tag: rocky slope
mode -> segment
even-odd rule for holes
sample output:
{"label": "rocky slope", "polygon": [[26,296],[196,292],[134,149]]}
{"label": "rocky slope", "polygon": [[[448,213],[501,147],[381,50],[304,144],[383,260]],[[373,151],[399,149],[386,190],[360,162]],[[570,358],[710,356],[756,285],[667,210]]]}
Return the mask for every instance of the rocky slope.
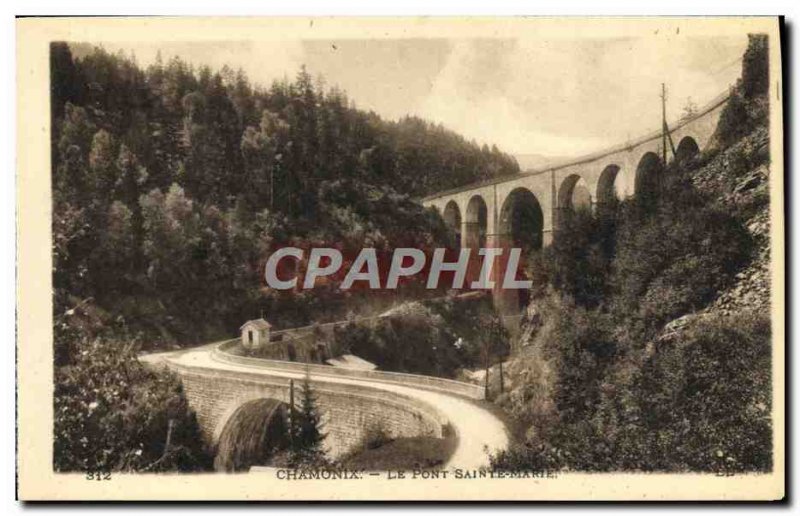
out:
{"label": "rocky slope", "polygon": [[741,310],[769,310],[770,302],[770,228],[769,195],[770,164],[769,159],[769,135],[766,128],[760,127],[734,145],[719,154],[694,174],[693,182],[700,189],[714,194],[718,202],[734,213],[753,236],[756,246],[752,261],[746,268],[738,273],[734,285],[721,293],[718,297],[704,312],[728,314]]}
{"label": "rocky slope", "polygon": [[697,188],[709,194],[719,204],[734,215],[748,230],[755,244],[751,261],[736,276],[733,285],[719,293],[715,300],[703,309],[683,316],[668,323],[656,340],[663,343],[680,337],[681,333],[695,321],[708,316],[730,316],[742,312],[758,312],[769,314],[771,305],[770,277],[770,223],[769,186],[770,172],[769,149],[769,133],[765,127],[760,127],[728,148],[717,153],[704,165],[692,173],[692,182]]}

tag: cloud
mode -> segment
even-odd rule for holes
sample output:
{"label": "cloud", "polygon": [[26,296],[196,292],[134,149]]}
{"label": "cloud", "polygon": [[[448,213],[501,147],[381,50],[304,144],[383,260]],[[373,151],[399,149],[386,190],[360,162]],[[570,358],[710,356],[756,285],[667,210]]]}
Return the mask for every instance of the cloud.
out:
{"label": "cloud", "polygon": [[675,37],[655,37],[642,39],[470,40],[454,41],[448,61],[435,79],[430,94],[416,109],[419,115],[436,120],[478,141],[494,143],[510,152],[566,156],[580,155],[622,142],[659,128],[661,113],[659,95],[662,81],[668,84],[668,119],[678,119],[689,96],[698,105],[722,92],[739,74],[738,59],[746,46],[746,36],[732,39],[683,39]]}

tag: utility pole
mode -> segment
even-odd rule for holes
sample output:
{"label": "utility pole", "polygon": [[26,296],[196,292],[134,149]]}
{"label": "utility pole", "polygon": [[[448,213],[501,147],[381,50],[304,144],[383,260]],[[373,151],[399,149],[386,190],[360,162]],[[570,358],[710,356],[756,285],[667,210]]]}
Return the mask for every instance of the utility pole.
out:
{"label": "utility pole", "polygon": [[[494,345],[499,348],[503,335],[503,326],[502,319],[493,320],[492,326],[493,328],[493,333]],[[504,394],[504,380],[503,363],[504,357],[501,352],[498,363],[499,383],[499,388],[500,394]]]}
{"label": "utility pole", "polygon": [[499,384],[500,382],[499,389],[501,394],[505,393],[504,392],[504,382],[503,361],[504,359],[505,358],[501,357],[498,365],[499,369]]}
{"label": "utility pole", "polygon": [[290,422],[289,427],[289,432],[290,448],[294,451],[294,431],[296,427],[295,405],[294,402],[294,383],[293,379],[289,379],[289,418]]}
{"label": "utility pole", "polygon": [[667,164],[667,142],[668,142],[674,158],[677,158],[675,148],[668,126],[666,119],[666,92],[665,83],[662,83],[662,90],[661,94],[662,106],[662,159],[663,167],[666,168]]}
{"label": "utility pole", "polygon": [[[551,178],[551,241],[555,241],[556,237],[556,231],[560,226],[562,221],[560,220],[563,210],[559,210],[555,174],[555,170],[551,168],[550,180]],[[543,241],[541,247],[545,247]]]}
{"label": "utility pole", "polygon": [[489,349],[489,345],[488,341],[484,340],[484,364],[485,368],[484,387],[484,399],[489,400],[489,376],[490,370]]}
{"label": "utility pole", "polygon": [[666,112],[665,108],[666,100],[666,94],[665,83],[662,83],[661,93],[662,113],[662,163],[664,167],[666,167],[667,161],[667,150],[666,146],[667,140],[667,131]]}

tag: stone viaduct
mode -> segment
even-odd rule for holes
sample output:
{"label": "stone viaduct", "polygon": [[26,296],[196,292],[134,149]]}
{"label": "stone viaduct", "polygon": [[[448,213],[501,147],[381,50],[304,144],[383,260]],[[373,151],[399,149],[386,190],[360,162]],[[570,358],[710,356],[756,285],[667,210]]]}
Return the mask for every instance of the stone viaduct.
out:
{"label": "stone viaduct", "polygon": [[[541,248],[551,243],[557,230],[571,211],[582,204],[598,210],[616,200],[655,190],[664,165],[662,157],[662,131],[658,130],[627,143],[540,170],[528,171],[479,183],[466,185],[422,198],[423,206],[435,208],[457,235],[462,248],[505,247]],[[715,132],[720,113],[728,99],[726,92],[693,114],[668,128],[675,149],[674,156],[668,142],[668,156],[679,161],[686,160],[707,146]]]}
{"label": "stone viaduct", "polygon": [[288,403],[290,399],[290,379],[295,384],[295,404],[299,405],[303,380],[307,374],[321,413],[326,439],[324,444],[331,457],[338,457],[354,448],[371,425],[378,424],[393,437],[414,437],[421,436],[444,437],[454,421],[435,404],[443,396],[472,408],[472,401],[484,398],[481,386],[439,378],[392,372],[341,369],[336,367],[245,357],[228,352],[239,340],[235,339],[185,351],[145,356],[140,359],[152,366],[166,366],[180,376],[188,402],[197,415],[199,426],[207,442],[215,446],[237,408],[253,400],[270,399]]}

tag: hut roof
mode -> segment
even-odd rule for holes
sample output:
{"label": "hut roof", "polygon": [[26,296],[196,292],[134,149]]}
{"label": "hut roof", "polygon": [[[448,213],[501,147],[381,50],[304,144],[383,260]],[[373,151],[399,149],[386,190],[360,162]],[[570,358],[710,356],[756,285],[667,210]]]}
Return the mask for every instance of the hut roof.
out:
{"label": "hut roof", "polygon": [[272,325],[262,318],[251,320],[244,323],[240,328],[240,330],[248,326],[253,326],[261,330],[270,329]]}

